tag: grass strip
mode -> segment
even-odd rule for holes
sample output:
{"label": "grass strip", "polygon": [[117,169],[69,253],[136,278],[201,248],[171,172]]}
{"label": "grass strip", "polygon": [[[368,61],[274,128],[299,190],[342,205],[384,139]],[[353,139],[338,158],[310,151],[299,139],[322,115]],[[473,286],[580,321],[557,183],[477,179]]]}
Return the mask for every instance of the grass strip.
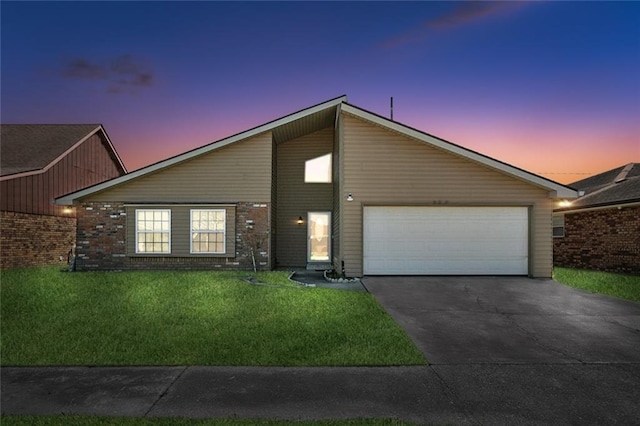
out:
{"label": "grass strip", "polygon": [[425,359],[406,334],[387,314],[370,294],[319,288],[290,288],[286,273],[272,272],[256,274],[261,282],[283,285],[276,287],[251,285],[243,280],[247,272],[194,271],[186,272],[163,271],[66,273],[55,267],[3,271],[1,279],[1,354],[3,365],[191,365],[280,366],[413,365],[426,364]]}
{"label": "grass strip", "polygon": [[591,292],[598,293],[634,301],[640,301],[640,276],[587,270],[564,268],[555,267],[553,271],[553,278],[560,283],[577,288],[583,289]]}

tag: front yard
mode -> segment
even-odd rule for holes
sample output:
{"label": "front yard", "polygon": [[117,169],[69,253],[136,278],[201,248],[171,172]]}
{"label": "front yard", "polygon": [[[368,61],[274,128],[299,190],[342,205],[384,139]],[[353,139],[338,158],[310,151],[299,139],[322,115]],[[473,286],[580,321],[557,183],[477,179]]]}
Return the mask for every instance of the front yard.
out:
{"label": "front yard", "polygon": [[585,270],[555,267],[553,273],[553,278],[560,283],[585,290],[634,301],[640,301],[640,276]]}
{"label": "front yard", "polygon": [[283,285],[271,287],[252,285],[242,280],[248,273],[230,272],[110,272],[66,273],[54,267],[3,271],[1,279],[1,357],[3,365],[231,365],[258,366],[403,365],[426,364],[425,358],[370,294],[318,288],[297,287],[289,282],[285,273],[274,272],[258,274],[260,281]]}

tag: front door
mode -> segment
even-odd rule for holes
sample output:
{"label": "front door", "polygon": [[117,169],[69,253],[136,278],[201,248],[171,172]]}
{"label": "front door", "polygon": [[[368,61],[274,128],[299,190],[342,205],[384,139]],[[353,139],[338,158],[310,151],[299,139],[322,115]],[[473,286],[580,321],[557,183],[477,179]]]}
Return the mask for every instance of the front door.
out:
{"label": "front door", "polygon": [[330,252],[331,242],[331,212],[308,212],[308,262],[329,262],[331,254]]}

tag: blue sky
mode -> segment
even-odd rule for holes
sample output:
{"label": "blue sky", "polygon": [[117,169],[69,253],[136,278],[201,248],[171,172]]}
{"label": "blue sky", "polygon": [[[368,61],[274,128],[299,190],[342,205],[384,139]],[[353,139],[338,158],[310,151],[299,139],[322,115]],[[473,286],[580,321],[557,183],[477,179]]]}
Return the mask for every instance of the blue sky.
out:
{"label": "blue sky", "polygon": [[132,170],[345,93],[353,104],[388,117],[389,99],[393,95],[395,120],[552,179],[566,183],[640,159],[640,2],[62,2],[1,2],[1,122],[6,123],[103,123],[127,167]]}

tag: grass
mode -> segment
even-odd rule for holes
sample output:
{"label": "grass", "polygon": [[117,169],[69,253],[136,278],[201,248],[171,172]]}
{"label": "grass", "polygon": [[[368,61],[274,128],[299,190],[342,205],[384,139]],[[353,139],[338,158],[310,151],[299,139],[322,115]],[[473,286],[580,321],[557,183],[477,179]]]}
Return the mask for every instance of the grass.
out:
{"label": "grass", "polygon": [[3,365],[219,365],[266,366],[410,365],[425,364],[425,359],[403,331],[386,313],[370,294],[326,289],[291,286],[286,274],[274,272],[257,274],[261,281],[282,286],[254,286],[242,280],[248,273],[231,272],[110,272],[65,273],[54,267],[3,271],[1,279],[0,355]]}
{"label": "grass", "polygon": [[132,426],[234,426],[272,426],[283,425],[306,426],[408,426],[415,424],[392,419],[349,419],[339,420],[305,421],[262,420],[254,419],[195,419],[173,418],[136,418],[112,417],[63,416],[0,416],[2,425],[11,426],[107,426],[115,425]]}
{"label": "grass", "polygon": [[593,292],[621,298],[634,301],[640,301],[640,276],[636,275],[629,275],[586,270],[563,268],[554,268],[553,277],[558,282],[574,287]]}

